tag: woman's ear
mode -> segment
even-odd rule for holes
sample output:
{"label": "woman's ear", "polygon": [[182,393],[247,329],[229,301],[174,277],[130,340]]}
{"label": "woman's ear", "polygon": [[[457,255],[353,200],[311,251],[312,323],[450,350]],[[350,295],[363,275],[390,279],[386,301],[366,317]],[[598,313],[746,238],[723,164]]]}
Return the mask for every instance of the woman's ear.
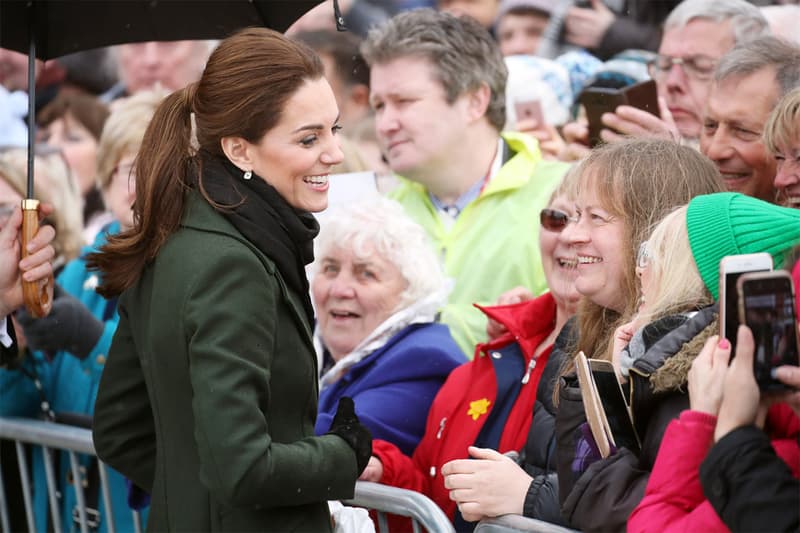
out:
{"label": "woman's ear", "polygon": [[221,139],[221,147],[223,152],[230,161],[242,171],[248,171],[253,169],[253,162],[250,156],[250,144],[244,138],[229,136]]}

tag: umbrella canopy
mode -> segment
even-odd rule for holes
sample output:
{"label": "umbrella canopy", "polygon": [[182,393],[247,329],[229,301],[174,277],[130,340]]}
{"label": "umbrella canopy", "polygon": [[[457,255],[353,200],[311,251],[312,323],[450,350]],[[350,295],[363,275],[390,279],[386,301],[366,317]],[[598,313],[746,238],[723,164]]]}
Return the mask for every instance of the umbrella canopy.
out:
{"label": "umbrella canopy", "polygon": [[0,47],[29,54],[33,41],[38,59],[49,59],[83,50],[123,43],[196,39],[218,39],[226,37],[238,29],[250,26],[268,27],[282,32],[307,11],[319,4],[321,0],[97,0],[3,0],[0,4]]}

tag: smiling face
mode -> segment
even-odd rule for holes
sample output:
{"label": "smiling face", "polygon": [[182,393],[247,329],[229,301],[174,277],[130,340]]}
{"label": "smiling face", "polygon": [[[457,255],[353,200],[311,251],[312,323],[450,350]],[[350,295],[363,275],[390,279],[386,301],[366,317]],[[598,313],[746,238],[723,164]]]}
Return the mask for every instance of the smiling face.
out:
{"label": "smiling face", "polygon": [[463,142],[463,133],[470,119],[467,98],[464,94],[451,104],[447,102],[445,90],[441,83],[435,79],[429,60],[417,57],[403,57],[384,63],[375,64],[371,69],[370,102],[375,111],[376,132],[383,152],[386,156],[392,171],[413,179],[421,175],[437,175],[437,168],[446,168],[451,165],[452,148]]}
{"label": "smiling face", "polygon": [[363,256],[354,254],[351,249],[334,246],[319,259],[319,267],[311,283],[312,295],[322,340],[336,362],[349,353],[378,326],[395,312],[407,284],[396,266],[376,253],[368,246]]}
{"label": "smiling face", "polygon": [[[703,110],[707,101],[711,82],[710,74],[706,79],[699,79],[695,76],[688,75],[683,66],[674,64],[671,69],[656,76],[659,95],[664,98],[682,136],[695,139],[700,136]],[[703,19],[694,19],[681,28],[670,28],[665,31],[658,52],[661,54],[678,58],[685,58],[702,55],[717,62],[734,44],[733,35],[729,21],[721,23]]]}
{"label": "smiling face", "polygon": [[773,155],[776,163],[776,173],[774,181],[774,186],[777,190],[780,203],[789,207],[800,208],[800,140],[796,140],[792,146],[783,146],[779,144],[776,148],[779,152]]}
{"label": "smiling face", "polygon": [[[543,268],[548,287],[554,298],[559,302],[563,302],[568,306],[576,306],[581,294],[576,289],[575,282],[577,275],[577,260],[575,251],[567,240],[563,236],[564,230],[558,231],[552,231],[542,226],[539,235],[539,242]],[[576,215],[574,202],[569,201],[567,195],[559,195],[549,204],[548,208],[562,212],[571,218]],[[571,225],[568,221],[567,226]]]}
{"label": "smiling face", "polygon": [[624,241],[625,225],[622,217],[613,215],[602,205],[594,187],[588,186],[583,189],[577,199],[575,209],[579,218],[578,222],[569,224],[562,232],[561,238],[572,247],[578,259],[577,274],[575,285],[577,291],[599,305],[620,312],[625,308],[623,284],[624,270]]}
{"label": "smiling face", "polygon": [[773,68],[765,68],[748,75],[728,78],[713,86],[706,109],[700,144],[701,151],[717,165],[727,190],[734,192],[740,192],[769,202],[774,201],[775,195],[773,184],[776,172],[775,160],[763,144],[762,132],[770,113],[779,97],[779,89]]}
{"label": "smiling face", "polygon": [[285,104],[281,120],[255,144],[245,141],[247,164],[237,163],[240,168],[246,166],[276,189],[291,206],[302,211],[317,212],[326,209],[328,201],[328,176],[330,168],[344,160],[337,136],[339,113],[333,93],[328,83],[324,78],[306,81]]}

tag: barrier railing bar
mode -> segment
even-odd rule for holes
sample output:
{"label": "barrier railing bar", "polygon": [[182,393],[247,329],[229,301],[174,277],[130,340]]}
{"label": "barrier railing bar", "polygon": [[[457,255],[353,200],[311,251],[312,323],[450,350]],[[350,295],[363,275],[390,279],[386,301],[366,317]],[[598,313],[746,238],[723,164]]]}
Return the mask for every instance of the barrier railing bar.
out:
{"label": "barrier railing bar", "polygon": [[70,464],[73,475],[73,486],[75,493],[78,510],[81,533],[88,533],[86,505],[83,488],[83,478],[80,471],[77,455],[74,451],[69,451]]}
{"label": "barrier railing bar", "polygon": [[[10,521],[8,515],[7,508],[7,504],[5,492],[4,484],[2,476],[0,476],[0,529],[5,533],[10,533]],[[0,461],[0,472],[4,471],[3,470],[2,464]]]}
{"label": "barrier railing bar", "polygon": [[21,442],[17,440],[15,445],[22,488],[26,515],[29,531],[37,531],[33,511],[31,499],[31,493],[30,478],[28,477],[27,460],[24,448]]}
{"label": "barrier railing bar", "polygon": [[44,459],[47,484],[48,499],[50,503],[52,520],[52,526],[56,533],[61,533],[61,521],[59,513],[58,499],[56,493],[57,488],[53,465],[53,453],[51,448],[42,445],[42,450]]}
{"label": "barrier railing bar", "polygon": [[115,522],[113,514],[113,508],[111,500],[108,479],[108,474],[105,465],[97,459],[97,465],[104,506],[104,509],[108,524],[107,533],[115,533]]}
{"label": "barrier railing bar", "polygon": [[422,494],[409,490],[392,487],[370,482],[360,481],[356,483],[354,499],[342,501],[347,505],[365,507],[371,509],[379,509],[384,512],[413,518],[429,531],[435,531],[439,533],[454,533],[453,525],[441,509],[429,499]]}

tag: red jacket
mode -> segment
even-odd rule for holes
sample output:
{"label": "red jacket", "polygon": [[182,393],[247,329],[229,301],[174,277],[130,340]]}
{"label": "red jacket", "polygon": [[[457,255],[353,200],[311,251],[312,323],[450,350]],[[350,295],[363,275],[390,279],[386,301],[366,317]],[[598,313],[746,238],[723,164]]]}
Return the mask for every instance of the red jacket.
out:
{"label": "red jacket", "polygon": [[[441,507],[452,520],[456,509],[455,503],[449,499],[449,491],[445,488],[440,471],[442,466],[450,460],[468,458],[467,447],[473,444],[494,404],[496,385],[493,366],[488,354],[517,341],[524,356],[527,369],[535,350],[552,332],[555,326],[556,306],[551,294],[547,293],[535,299],[518,304],[480,308],[489,316],[505,325],[509,332],[498,339],[477,346],[473,360],[458,367],[450,375],[435,398],[428,415],[425,432],[411,459],[387,441],[373,441],[373,454],[381,460],[384,469],[381,483],[417,491],[428,496]],[[549,346],[538,358],[526,384],[522,385],[519,394],[505,424],[498,451],[502,453],[523,448],[529,431],[539,380],[550,353]]]}
{"label": "red jacket", "polygon": [[[681,532],[685,531],[722,532],[729,531],[704,496],[699,478],[700,466],[713,442],[716,417],[696,411],[686,410],[667,427],[651,474],[642,501],[632,513],[627,524],[627,532]],[[775,451],[789,466],[796,478],[800,476],[800,449],[797,443],[797,436],[800,431],[800,420],[786,404],[775,404],[770,409],[765,426],[770,434]]]}

